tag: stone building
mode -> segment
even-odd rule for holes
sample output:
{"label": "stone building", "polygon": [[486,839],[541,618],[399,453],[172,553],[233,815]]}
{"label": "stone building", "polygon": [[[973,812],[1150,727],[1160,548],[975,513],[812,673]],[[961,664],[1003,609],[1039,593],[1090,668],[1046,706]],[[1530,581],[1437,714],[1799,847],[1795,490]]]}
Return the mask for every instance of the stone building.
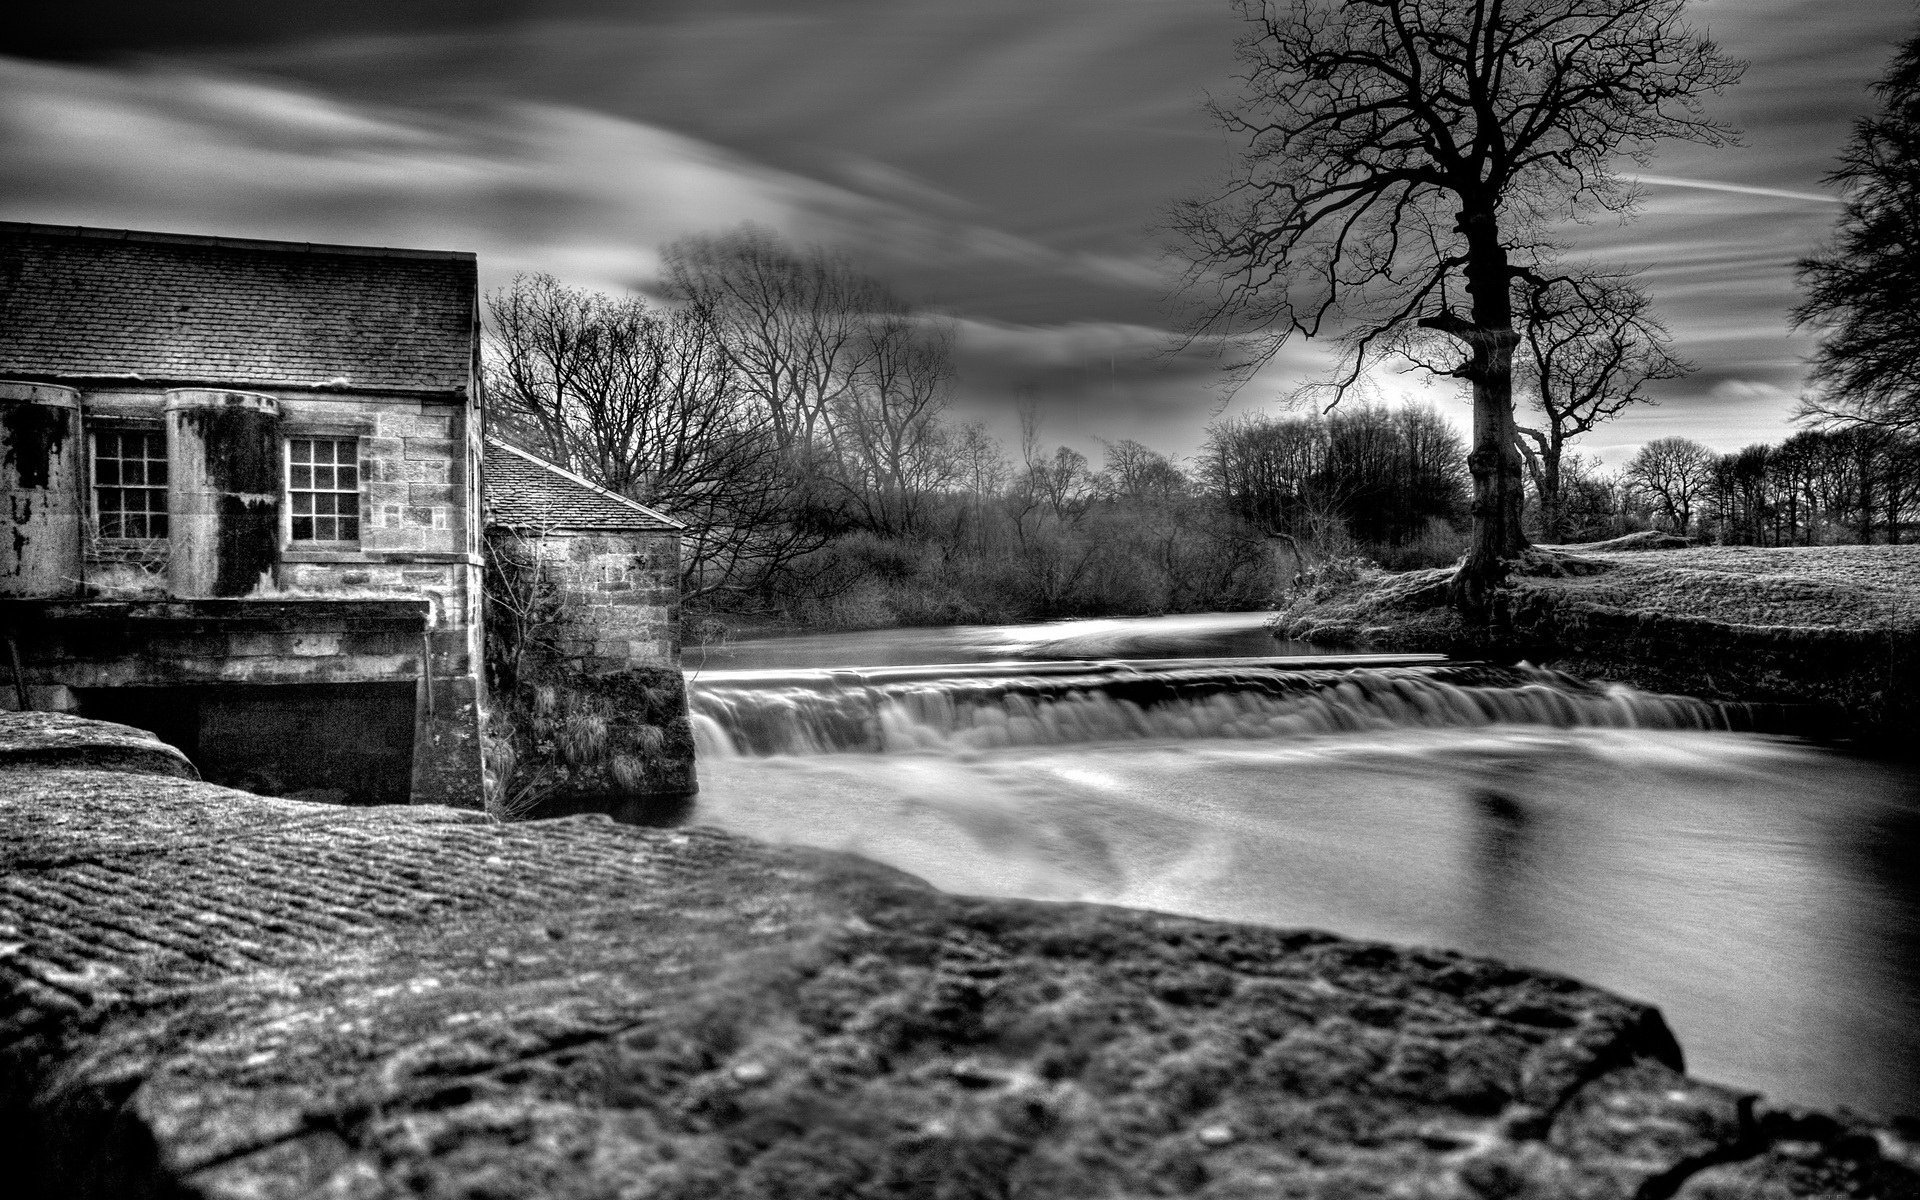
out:
{"label": "stone building", "polygon": [[481,600],[477,267],[472,253],[368,248],[0,223],[0,630],[6,638],[0,705],[61,710],[148,727],[187,752],[210,779],[264,792],[341,799],[481,803]]}
{"label": "stone building", "polygon": [[484,458],[486,540],[492,573],[488,613],[496,697],[516,744],[519,778],[541,803],[526,806],[533,812],[601,809],[643,796],[686,796],[694,792],[693,752],[680,667],[680,522],[498,439],[488,438]]}

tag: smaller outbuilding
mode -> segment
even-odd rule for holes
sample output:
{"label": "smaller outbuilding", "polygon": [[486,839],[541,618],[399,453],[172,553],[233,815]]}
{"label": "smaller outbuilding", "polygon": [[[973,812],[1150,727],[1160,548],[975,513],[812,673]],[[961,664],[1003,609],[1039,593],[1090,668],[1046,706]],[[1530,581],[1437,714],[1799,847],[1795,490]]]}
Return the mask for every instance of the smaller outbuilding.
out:
{"label": "smaller outbuilding", "polygon": [[484,513],[487,566],[485,594],[489,682],[496,705],[491,784],[498,805],[514,816],[617,806],[629,801],[692,795],[696,787],[680,655],[679,616],[681,522],[491,435],[484,448]]}

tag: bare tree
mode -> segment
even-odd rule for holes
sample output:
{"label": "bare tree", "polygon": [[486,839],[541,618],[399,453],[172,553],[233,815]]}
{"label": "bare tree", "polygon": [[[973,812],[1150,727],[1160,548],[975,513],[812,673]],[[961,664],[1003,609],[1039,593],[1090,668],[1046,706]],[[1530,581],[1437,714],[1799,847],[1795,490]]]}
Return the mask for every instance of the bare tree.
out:
{"label": "bare tree", "polygon": [[955,437],[955,457],[959,473],[959,480],[964,489],[975,497],[996,497],[1006,488],[1011,476],[1011,467],[1003,447],[982,421],[974,421],[960,427]]}
{"label": "bare tree", "polygon": [[1628,481],[1651,496],[1667,518],[1676,534],[1689,535],[1695,505],[1712,483],[1715,460],[1713,453],[1700,444],[1684,437],[1668,437],[1646,443],[1626,466],[1624,472]]}
{"label": "bare tree", "polygon": [[1555,250],[1544,232],[1552,221],[1596,209],[1625,210],[1635,195],[1613,172],[1621,154],[1643,159],[1658,138],[1721,143],[1728,132],[1699,113],[1696,98],[1736,80],[1739,69],[1681,21],[1682,0],[1235,0],[1251,27],[1237,44],[1246,92],[1238,103],[1210,105],[1218,121],[1245,140],[1240,170],[1220,192],[1182,206],[1174,216],[1198,263],[1194,282],[1213,285],[1197,329],[1250,340],[1249,366],[1267,362],[1289,336],[1338,335],[1348,351],[1333,385],[1335,400],[1382,354],[1410,351],[1471,383],[1474,398],[1472,548],[1455,580],[1454,596],[1463,611],[1482,616],[1510,557],[1522,550],[1523,476],[1512,405],[1515,288],[1549,286]]}
{"label": "bare tree", "polygon": [[794,251],[765,230],[748,225],[726,235],[683,238],[664,251],[668,298],[706,311],[721,336],[720,344],[746,390],[768,413],[781,448],[810,447],[830,433],[834,405],[859,377],[873,345],[868,330],[872,316],[905,313],[905,306],[879,283],[855,270],[843,259],[821,250]]}
{"label": "bare tree", "polygon": [[564,285],[548,275],[523,276],[488,297],[487,385],[496,427],[506,436],[620,494],[663,508],[690,524],[682,562],[684,594],[689,600],[718,591],[739,591],[819,544],[819,536],[788,521],[793,484],[768,418],[743,390],[706,311],[694,304],[673,311],[654,308],[638,297],[617,298]]}
{"label": "bare tree", "polygon": [[1132,439],[1110,443],[1103,441],[1103,469],[1092,478],[1092,489],[1099,498],[1110,501],[1146,500],[1164,504],[1183,497],[1192,491],[1192,482],[1174,460]]}
{"label": "bare tree", "polygon": [[887,536],[914,532],[922,521],[929,497],[958,480],[961,466],[953,437],[940,418],[946,408],[953,378],[951,323],[894,313],[871,317],[860,357],[863,365],[849,386],[839,393],[832,406],[837,481],[869,530]]}
{"label": "bare tree", "polygon": [[1651,381],[1678,378],[1690,368],[1672,354],[1666,328],[1653,317],[1647,297],[1622,276],[1600,276],[1527,291],[1523,309],[1522,339],[1515,368],[1516,386],[1544,419],[1538,428],[1519,425],[1520,446],[1539,501],[1542,534],[1548,542],[1562,542],[1565,532],[1561,506],[1561,470],[1566,444],[1635,403],[1653,403],[1644,386]]}

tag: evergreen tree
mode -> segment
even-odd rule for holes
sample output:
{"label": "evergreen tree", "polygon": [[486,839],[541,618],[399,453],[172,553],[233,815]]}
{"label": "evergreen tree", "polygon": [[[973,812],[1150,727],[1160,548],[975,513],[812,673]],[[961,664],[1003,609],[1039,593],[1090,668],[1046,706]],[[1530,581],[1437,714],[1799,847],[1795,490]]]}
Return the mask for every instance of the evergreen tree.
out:
{"label": "evergreen tree", "polygon": [[1920,242],[1915,239],[1920,226],[1920,33],[1901,46],[1888,73],[1873,89],[1882,104],[1879,113],[1859,120],[1839,166],[1826,180],[1843,188],[1848,200],[1829,251],[1801,262],[1798,274],[1807,296],[1794,313],[1795,325],[1811,327],[1821,335],[1810,378],[1818,391],[1803,401],[1801,416],[1835,424],[1920,429]]}

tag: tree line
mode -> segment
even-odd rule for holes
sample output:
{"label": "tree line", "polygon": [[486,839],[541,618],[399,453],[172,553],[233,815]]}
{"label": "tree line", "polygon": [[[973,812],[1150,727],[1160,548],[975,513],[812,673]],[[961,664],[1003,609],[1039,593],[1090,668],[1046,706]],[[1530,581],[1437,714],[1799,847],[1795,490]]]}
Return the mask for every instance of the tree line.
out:
{"label": "tree line", "polygon": [[1754,444],[1732,453],[1718,453],[1688,438],[1670,437],[1647,443],[1616,473],[1601,472],[1577,456],[1570,457],[1563,495],[1564,540],[1575,542],[1600,540],[1650,528],[1714,543],[1775,546],[1904,542],[1920,519],[1920,438],[1909,432],[1852,426],[1803,430],[1775,444]]}
{"label": "tree line", "polygon": [[684,596],[695,613],[761,613],[844,627],[1262,607],[1273,599],[1276,542],[1405,563],[1452,560],[1461,550],[1467,474],[1461,441],[1431,409],[1352,409],[1325,416],[1246,416],[1215,422],[1202,452],[1186,463],[1133,440],[1104,443],[1098,465],[1067,445],[1046,445],[1038,405],[1023,408],[1019,444],[1011,452],[983,425],[952,418],[953,330],[950,320],[914,307],[834,254],[791,248],[762,230],[685,239],[666,249],[662,297],[610,296],[532,274],[489,296],[485,375],[494,432],[613,490],[670,512],[690,526],[683,543]]}

